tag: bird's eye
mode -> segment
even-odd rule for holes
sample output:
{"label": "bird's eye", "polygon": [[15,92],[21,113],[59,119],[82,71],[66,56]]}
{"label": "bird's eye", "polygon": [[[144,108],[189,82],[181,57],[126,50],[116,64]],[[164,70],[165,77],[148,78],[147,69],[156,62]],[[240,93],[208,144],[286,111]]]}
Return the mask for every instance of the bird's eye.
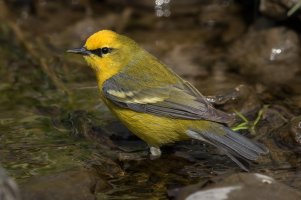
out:
{"label": "bird's eye", "polygon": [[101,50],[102,54],[106,54],[110,52],[110,48],[106,47],[103,47]]}
{"label": "bird's eye", "polygon": [[95,50],[90,50],[90,52],[101,57],[102,57],[102,55],[110,53],[113,49],[108,47],[102,47],[104,48],[93,49]]}

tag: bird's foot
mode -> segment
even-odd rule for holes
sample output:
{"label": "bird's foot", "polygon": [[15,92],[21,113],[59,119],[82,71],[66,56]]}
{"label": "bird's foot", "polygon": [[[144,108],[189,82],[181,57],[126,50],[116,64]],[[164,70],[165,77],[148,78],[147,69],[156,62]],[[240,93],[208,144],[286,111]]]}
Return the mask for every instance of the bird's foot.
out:
{"label": "bird's foot", "polygon": [[160,158],[161,154],[161,152],[160,148],[151,146],[150,149],[150,154],[151,152],[150,157],[150,159],[153,160]]}

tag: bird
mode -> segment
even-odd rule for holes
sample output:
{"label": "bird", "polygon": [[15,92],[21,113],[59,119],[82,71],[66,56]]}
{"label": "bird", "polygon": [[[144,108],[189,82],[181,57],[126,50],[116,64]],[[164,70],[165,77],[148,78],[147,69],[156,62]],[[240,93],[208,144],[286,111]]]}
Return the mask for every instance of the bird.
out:
{"label": "bird", "polygon": [[198,140],[213,145],[226,155],[245,171],[249,171],[246,166],[240,161],[256,161],[260,156],[268,153],[268,149],[263,144],[252,140],[230,129],[227,125],[232,118],[229,114],[221,110],[217,109],[191,84],[183,79],[158,59],[140,46],[135,41],[128,37],[109,30],[101,30],[89,36],[82,47],[67,50],[68,53],[73,53],[82,55],[88,64],[95,72],[101,99],[115,116],[134,134],[147,143],[149,147],[151,156],[157,158],[161,156],[161,146],[179,141],[193,139]]}

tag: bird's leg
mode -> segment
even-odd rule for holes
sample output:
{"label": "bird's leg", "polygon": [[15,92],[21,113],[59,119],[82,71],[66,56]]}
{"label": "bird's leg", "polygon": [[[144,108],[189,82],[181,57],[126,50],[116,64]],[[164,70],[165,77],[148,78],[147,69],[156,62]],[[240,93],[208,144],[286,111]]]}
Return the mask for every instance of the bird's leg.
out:
{"label": "bird's leg", "polygon": [[153,159],[151,160],[159,158],[161,155],[161,151],[159,147],[150,146],[150,150],[151,156],[150,154],[150,159]]}

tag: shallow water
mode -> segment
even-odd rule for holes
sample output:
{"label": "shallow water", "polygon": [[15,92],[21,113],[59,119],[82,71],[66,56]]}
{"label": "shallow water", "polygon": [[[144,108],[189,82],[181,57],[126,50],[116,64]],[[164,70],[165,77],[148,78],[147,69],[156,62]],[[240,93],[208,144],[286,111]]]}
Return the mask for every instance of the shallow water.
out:
{"label": "shallow water", "polygon": [[[51,181],[54,176],[58,183],[64,184],[66,174],[75,171],[74,177],[89,174],[94,177],[91,185],[82,183],[91,197],[99,199],[167,199],[169,190],[200,182],[208,185],[215,179],[220,179],[241,171],[238,167],[212,147],[193,141],[187,141],[164,147],[162,158],[155,160],[149,159],[147,146],[118,122],[100,100],[93,72],[87,67],[82,58],[64,53],[66,49],[82,45],[86,37],[97,30],[105,28],[117,30],[130,36],[166,63],[184,78],[192,82],[205,95],[218,95],[222,101],[226,99],[219,107],[229,112],[236,110],[244,114],[250,121],[254,121],[260,109],[263,114],[251,135],[246,131],[241,132],[264,142],[270,149],[271,155],[265,157],[256,164],[250,164],[250,171],[266,174],[294,188],[301,189],[300,158],[300,142],[296,141],[300,134],[300,119],[292,120],[301,113],[300,73],[301,68],[296,55],[300,50],[294,46],[295,39],[295,29],[288,35],[282,35],[285,41],[293,41],[290,47],[281,54],[279,60],[269,62],[271,67],[281,65],[288,67],[295,63],[294,72],[289,73],[289,79],[277,80],[277,74],[266,79],[268,72],[261,71],[248,75],[249,66],[256,67],[256,63],[249,61],[250,57],[245,58],[246,68],[236,56],[242,56],[235,50],[245,43],[248,27],[253,26],[248,16],[242,21],[242,5],[227,1],[210,3],[206,2],[188,1],[182,4],[178,2],[157,6],[142,0],[125,6],[118,1],[107,3],[84,1],[71,1],[74,3],[62,3],[58,1],[28,1],[20,2],[16,1],[2,6],[8,15],[1,15],[0,36],[0,74],[1,78],[0,87],[0,163],[20,185],[22,192],[31,194],[24,199],[34,199],[34,193],[54,191],[50,183],[46,191],[39,188],[39,184],[47,182],[39,176]],[[63,200],[70,198],[69,193],[63,190],[57,192]],[[257,62],[261,64],[269,52],[254,56],[262,59]],[[260,37],[270,37],[261,32],[253,38]],[[262,29],[269,29],[271,24],[265,23]],[[242,84],[239,91],[233,89]],[[262,16],[253,16],[253,21]]]}

